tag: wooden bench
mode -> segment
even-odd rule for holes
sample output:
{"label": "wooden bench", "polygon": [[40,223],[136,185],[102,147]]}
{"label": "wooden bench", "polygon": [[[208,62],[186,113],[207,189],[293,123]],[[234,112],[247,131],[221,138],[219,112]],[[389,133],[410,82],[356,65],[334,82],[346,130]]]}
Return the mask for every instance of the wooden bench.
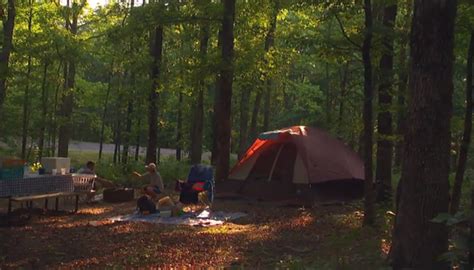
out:
{"label": "wooden bench", "polygon": [[[10,189],[16,191],[6,196],[4,192],[2,197],[8,199],[8,214],[12,213],[12,203],[14,202],[21,203],[21,207],[23,207],[23,203],[26,203],[27,208],[31,209],[35,200],[45,200],[43,208],[48,209],[48,199],[55,199],[55,210],[57,211],[59,207],[59,197],[75,197],[75,204],[74,213],[78,211],[79,197],[85,194],[92,194],[95,192],[92,190],[96,176],[94,175],[86,175],[72,174],[74,175],[60,176],[57,178],[58,182],[56,185],[53,176],[49,179],[40,177],[38,178],[26,180],[23,179],[24,183],[20,183],[22,186],[18,187],[19,183],[15,180],[12,180]],[[47,186],[45,187],[38,188],[38,181],[42,181]],[[28,186],[29,180],[32,185],[37,185],[36,189]],[[49,189],[53,192],[48,192]]]}
{"label": "wooden bench", "polygon": [[45,201],[44,205],[44,209],[48,210],[48,199],[53,198],[55,199],[55,211],[59,211],[59,199],[60,197],[64,197],[75,196],[75,204],[74,213],[78,212],[78,208],[79,196],[84,193],[72,192],[56,192],[58,193],[44,194],[27,196],[17,197],[9,197],[8,210],[8,214],[10,214],[12,210],[12,202],[17,202],[21,203],[26,202],[27,208],[30,209],[32,208],[32,202],[36,200],[39,200],[44,199]]}

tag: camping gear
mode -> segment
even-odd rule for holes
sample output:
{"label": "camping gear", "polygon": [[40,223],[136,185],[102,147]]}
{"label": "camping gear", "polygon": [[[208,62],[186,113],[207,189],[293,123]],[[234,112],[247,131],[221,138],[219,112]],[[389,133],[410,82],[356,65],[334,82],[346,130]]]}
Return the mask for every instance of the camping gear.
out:
{"label": "camping gear", "polygon": [[179,201],[184,204],[197,204],[199,201],[199,193],[204,192],[207,194],[207,203],[212,203],[214,196],[214,184],[213,171],[212,167],[200,164],[197,164],[192,166],[188,175],[187,181],[185,182],[178,181],[176,184],[175,189],[180,191],[180,197]]}
{"label": "camping gear", "polygon": [[137,207],[138,211],[142,214],[152,214],[157,212],[155,203],[153,201],[149,196],[145,195],[144,195],[137,200]]}
{"label": "camping gear", "polygon": [[108,188],[103,190],[103,200],[106,202],[114,203],[125,202],[130,201],[134,199],[134,189],[126,188]]}
{"label": "camping gear", "polygon": [[169,196],[165,196],[167,197],[161,198],[158,202],[158,207],[159,209],[163,208],[168,207],[170,208],[175,206],[174,202],[172,200]]}
{"label": "camping gear", "polygon": [[303,126],[294,126],[288,128],[262,133],[247,151],[241,159],[232,169],[228,178],[233,182],[239,193],[253,197],[257,197],[261,199],[289,199],[304,195],[320,183],[332,183],[336,181],[344,181],[348,185],[340,185],[339,189],[358,190],[363,186],[364,172],[364,164],[357,154],[342,142],[332,137],[326,132],[320,129]]}
{"label": "camping gear", "polygon": [[70,172],[70,158],[56,157],[44,157],[42,158],[41,159],[41,163],[45,169],[45,172],[49,174],[56,174],[54,173],[53,172],[54,169],[56,173],[61,173],[63,172],[66,173]]}

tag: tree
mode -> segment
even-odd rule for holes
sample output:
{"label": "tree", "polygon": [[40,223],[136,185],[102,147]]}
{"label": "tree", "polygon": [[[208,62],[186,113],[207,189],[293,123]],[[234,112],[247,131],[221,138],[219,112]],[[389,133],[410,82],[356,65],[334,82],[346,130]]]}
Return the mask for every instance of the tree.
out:
{"label": "tree", "polygon": [[218,151],[216,173],[216,180],[221,181],[227,178],[229,170],[230,149],[231,131],[231,116],[233,73],[233,61],[234,39],[235,0],[223,0],[224,6],[222,24],[222,60],[220,73],[218,102],[215,114],[217,124],[217,145]]}
{"label": "tree", "polygon": [[454,24],[456,13],[456,1],[424,1],[415,1],[411,35],[409,94],[409,109],[404,144],[404,150],[400,188],[400,200],[394,228],[392,248],[391,252],[394,269],[404,269],[408,268],[423,269],[448,269],[446,263],[439,260],[439,256],[447,250],[448,244],[448,233],[446,225],[430,222],[437,214],[448,212],[449,190],[449,181],[450,121],[452,112]]}
{"label": "tree", "polygon": [[470,142],[472,127],[473,99],[473,79],[472,81],[473,73],[474,42],[474,31],[472,31],[470,35],[469,49],[467,54],[466,77],[466,101],[464,123],[464,130],[460,150],[453,189],[451,198],[450,211],[451,214],[454,214],[458,211],[460,202],[462,185],[464,179],[464,175],[466,168],[467,158]]}
{"label": "tree", "polygon": [[[2,48],[0,52],[0,113],[5,100],[7,88],[6,82],[8,77],[9,71],[9,64],[10,54],[12,49],[13,39],[13,33],[14,29],[16,12],[15,5],[15,0],[8,0],[7,11],[7,17],[2,16],[3,24],[3,33]],[[6,13],[2,9],[2,14]]]}
{"label": "tree", "polygon": [[383,23],[384,29],[382,45],[382,54],[379,66],[381,75],[380,84],[378,90],[378,100],[379,106],[378,121],[377,159],[376,173],[377,193],[377,201],[385,201],[389,200],[391,195],[393,147],[392,138],[393,133],[392,128],[392,115],[390,111],[392,103],[393,75],[393,57],[394,51],[393,47],[394,33],[394,27],[397,11],[397,4],[392,4],[384,8]]}
{"label": "tree", "polygon": [[150,77],[152,81],[150,90],[149,94],[148,115],[148,140],[146,156],[146,163],[156,162],[158,142],[158,103],[159,99],[158,90],[160,86],[160,77],[162,56],[163,44],[163,25],[159,25],[155,27],[154,32],[152,36],[152,42],[150,42],[150,53],[153,59],[152,62]]}
{"label": "tree", "polygon": [[365,194],[364,209],[365,207],[364,222],[365,225],[373,225],[375,222],[373,182],[372,159],[373,147],[373,120],[372,105],[373,93],[372,70],[371,56],[372,36],[372,5],[370,0],[364,0],[365,28],[364,39],[362,47],[362,53],[364,68],[364,90],[363,119],[364,125],[363,134],[364,159],[365,171]]}

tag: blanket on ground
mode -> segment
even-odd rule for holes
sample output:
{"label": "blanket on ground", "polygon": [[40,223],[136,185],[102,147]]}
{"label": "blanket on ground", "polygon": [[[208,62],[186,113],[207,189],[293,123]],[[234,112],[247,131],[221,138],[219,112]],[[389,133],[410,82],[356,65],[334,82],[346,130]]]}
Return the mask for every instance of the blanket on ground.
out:
{"label": "blanket on ground", "polygon": [[226,221],[233,220],[246,216],[247,214],[240,212],[228,213],[220,211],[216,212],[213,212],[208,209],[206,209],[200,212],[189,212],[177,217],[161,217],[159,213],[152,214],[148,215],[143,215],[137,212],[132,214],[119,216],[111,218],[109,219],[114,222],[144,222],[164,224],[184,225],[195,226],[204,226],[202,227],[221,225]]}

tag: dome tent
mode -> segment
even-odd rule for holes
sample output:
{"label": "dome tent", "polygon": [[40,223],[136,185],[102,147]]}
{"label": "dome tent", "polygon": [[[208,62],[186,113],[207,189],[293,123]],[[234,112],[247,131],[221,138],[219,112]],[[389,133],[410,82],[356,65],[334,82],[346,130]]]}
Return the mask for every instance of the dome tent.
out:
{"label": "dome tent", "polygon": [[246,195],[261,197],[277,197],[281,193],[291,197],[291,194],[298,194],[304,186],[310,187],[314,185],[325,186],[331,185],[346,193],[354,189],[360,190],[364,177],[364,167],[363,162],[356,153],[340,141],[332,137],[326,132],[320,129],[302,126],[294,126],[289,128],[261,133],[239,162],[233,167],[228,178],[233,181],[242,183],[238,190]]}

